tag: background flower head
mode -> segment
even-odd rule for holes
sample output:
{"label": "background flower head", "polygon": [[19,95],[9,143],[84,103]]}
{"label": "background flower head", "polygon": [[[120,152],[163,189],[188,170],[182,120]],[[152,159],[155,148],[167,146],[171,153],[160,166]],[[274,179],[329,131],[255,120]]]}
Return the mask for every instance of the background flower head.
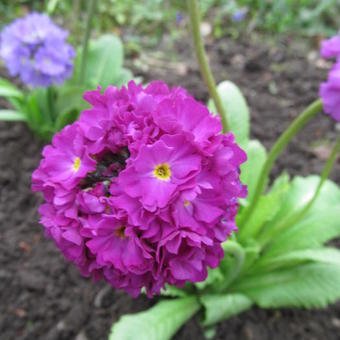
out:
{"label": "background flower head", "polygon": [[71,76],[73,69],[73,60],[75,53],[71,45],[67,44],[66,40],[68,33],[55,24],[46,14],[32,13],[23,18],[17,19],[3,29],[0,39],[0,57],[4,60],[9,72],[11,76],[20,76],[21,80],[27,85],[34,87],[47,87],[53,84],[62,84],[65,80]]}
{"label": "background flower head", "polygon": [[321,54],[324,58],[336,58],[336,62],[328,74],[328,78],[327,82],[323,82],[320,87],[319,94],[322,100],[324,112],[330,116],[337,121],[340,121],[340,34],[329,39],[322,43]]}
{"label": "background flower head", "polygon": [[165,83],[157,81],[144,88],[132,82],[125,88],[108,87],[102,94],[100,89],[86,93],[85,98],[93,107],[83,112],[79,120],[56,135],[51,144],[45,147],[42,160],[32,179],[32,189],[43,193],[45,202],[40,209],[41,220],[48,236],[53,238],[67,259],[78,265],[82,274],[96,278],[104,278],[117,288],[124,289],[135,297],[144,286],[149,297],[158,292],[166,283],[182,287],[187,281],[194,282],[205,280],[208,267],[215,268],[223,256],[221,244],[236,227],[235,220],[238,206],[237,199],[246,195],[246,191],[239,179],[239,167],[246,159],[246,155],[235,142],[232,134],[222,135],[220,121],[209,112],[206,107],[196,101],[182,88],[169,89]]}

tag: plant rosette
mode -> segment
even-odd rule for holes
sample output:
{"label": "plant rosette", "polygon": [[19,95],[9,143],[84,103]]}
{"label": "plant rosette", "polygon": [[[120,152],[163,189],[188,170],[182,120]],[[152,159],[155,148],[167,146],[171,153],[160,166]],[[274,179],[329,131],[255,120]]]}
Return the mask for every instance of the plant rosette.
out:
{"label": "plant rosette", "polygon": [[109,84],[121,86],[134,77],[131,72],[123,67],[123,46],[120,39],[116,36],[111,34],[104,35],[95,40],[90,40],[86,56],[85,73],[80,81],[84,52],[80,47],[76,54],[74,50],[66,41],[69,32],[59,28],[46,14],[32,13],[25,17],[16,20],[3,29],[0,40],[0,58],[4,60],[10,76],[19,76],[26,88],[20,89],[6,79],[0,78],[0,96],[5,97],[13,109],[0,109],[0,121],[21,121],[26,122],[36,135],[45,140],[50,140],[54,133],[77,119],[80,112],[88,107],[81,97],[86,89],[95,89],[99,84],[105,87]]}

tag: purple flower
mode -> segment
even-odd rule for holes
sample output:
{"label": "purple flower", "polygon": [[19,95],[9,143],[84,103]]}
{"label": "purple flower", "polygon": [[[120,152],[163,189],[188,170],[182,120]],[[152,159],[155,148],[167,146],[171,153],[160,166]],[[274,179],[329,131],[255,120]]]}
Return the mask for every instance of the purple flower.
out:
{"label": "purple flower", "polygon": [[65,257],[76,264],[83,275],[106,279],[114,287],[123,289],[136,297],[144,286],[148,296],[159,293],[166,283],[182,287],[187,281],[196,282],[204,280],[207,275],[207,267],[216,268],[224,254],[221,245],[232,231],[236,230],[235,217],[238,207],[238,198],[246,196],[246,189],[239,180],[239,167],[246,159],[246,155],[237,145],[232,134],[222,135],[220,121],[201,104],[197,102],[182,88],[169,89],[165,83],[158,81],[152,83],[145,88],[132,82],[122,88],[108,87],[103,94],[99,90],[87,92],[84,97],[93,107],[83,112],[79,120],[55,135],[51,144],[44,148],[42,161],[32,177],[32,190],[42,192],[46,202],[40,207],[41,221],[46,230],[47,236],[53,238]]}
{"label": "purple flower", "polygon": [[328,76],[328,81],[321,84],[320,89],[320,96],[322,99],[324,112],[332,116],[336,121],[340,121],[340,62],[335,64],[330,72]]}
{"label": "purple flower", "polygon": [[336,57],[337,61],[329,73],[327,82],[322,83],[320,87],[319,94],[322,100],[324,112],[328,114],[337,121],[340,121],[340,35],[338,35],[327,40],[322,43],[321,53],[324,58],[329,58]]}
{"label": "purple flower", "polygon": [[321,54],[323,58],[330,58],[334,57],[339,58],[340,56],[340,34],[338,34],[338,35],[331,38],[322,42],[321,50]]}
{"label": "purple flower", "polygon": [[243,21],[246,15],[248,10],[246,9],[248,8],[243,8],[236,10],[232,15],[232,21],[237,22]]}
{"label": "purple flower", "polygon": [[53,23],[51,19],[45,14],[33,13],[23,18],[17,19],[9,25],[5,27],[1,33],[0,40],[0,57],[4,60],[9,72],[11,76],[20,76],[21,80],[26,84],[33,87],[47,87],[53,84],[62,84],[65,80],[71,76],[73,69],[73,60],[75,53],[71,45],[67,44],[65,40],[69,34]]}

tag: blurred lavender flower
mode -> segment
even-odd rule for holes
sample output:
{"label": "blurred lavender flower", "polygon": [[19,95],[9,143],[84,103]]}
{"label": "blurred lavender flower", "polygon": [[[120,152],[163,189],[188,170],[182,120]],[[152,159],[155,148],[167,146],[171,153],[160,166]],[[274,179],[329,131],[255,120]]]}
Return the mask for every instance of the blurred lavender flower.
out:
{"label": "blurred lavender flower", "polygon": [[24,83],[33,87],[47,87],[53,84],[62,84],[65,80],[71,76],[73,69],[73,59],[75,55],[74,49],[65,41],[69,33],[56,25],[46,14],[32,13],[25,17],[16,20],[4,28],[0,37],[0,57],[4,60],[9,72],[11,76],[19,76]]}
{"label": "blurred lavender flower", "polygon": [[183,14],[179,11],[177,11],[176,14],[176,22],[177,24],[181,24],[183,20]]}
{"label": "blurred lavender flower", "polygon": [[240,22],[240,21],[244,20],[245,16],[246,16],[247,12],[248,11],[246,7],[239,9],[235,11],[232,15],[232,21],[236,22]]}

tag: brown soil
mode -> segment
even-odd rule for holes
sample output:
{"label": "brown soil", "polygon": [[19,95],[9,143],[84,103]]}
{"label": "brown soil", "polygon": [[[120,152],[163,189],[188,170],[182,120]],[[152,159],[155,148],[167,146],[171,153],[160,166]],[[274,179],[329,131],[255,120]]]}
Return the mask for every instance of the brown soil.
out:
{"label": "brown soil", "polygon": [[[23,124],[0,123],[0,329],[1,339],[10,340],[85,340],[106,339],[111,325],[122,315],[143,310],[154,304],[144,296],[134,300],[122,292],[114,290],[104,282],[94,285],[91,280],[82,278],[75,267],[64,260],[52,241],[44,238],[43,228],[38,225],[37,207],[40,203],[39,196],[30,192],[30,178],[32,172],[38,164],[42,145]],[[238,44],[224,41],[207,43],[214,73],[219,81],[228,78],[236,82],[244,92],[251,108],[252,122],[252,136],[259,139],[268,147],[302,109],[316,97],[320,81],[326,77],[327,70],[310,52],[306,58],[306,49],[293,40],[286,40],[271,47],[270,43],[246,42]],[[304,311],[291,309],[270,311],[253,309],[218,325],[215,339],[279,340],[290,339],[308,340],[319,339],[340,339],[340,303],[323,310]],[[319,173],[329,152],[330,146],[325,141],[333,141],[337,131],[334,122],[320,114],[293,142],[277,163],[274,174],[286,170],[291,174]],[[197,66],[190,52],[187,38],[175,44],[179,55],[173,62],[164,62],[164,57],[157,58],[148,55],[142,69],[136,66],[134,71],[146,80],[162,78],[169,83],[184,86],[200,100],[207,100],[206,89],[200,80]],[[204,339],[197,317],[180,330],[174,339]],[[331,177],[340,184],[340,165],[338,161]]]}

